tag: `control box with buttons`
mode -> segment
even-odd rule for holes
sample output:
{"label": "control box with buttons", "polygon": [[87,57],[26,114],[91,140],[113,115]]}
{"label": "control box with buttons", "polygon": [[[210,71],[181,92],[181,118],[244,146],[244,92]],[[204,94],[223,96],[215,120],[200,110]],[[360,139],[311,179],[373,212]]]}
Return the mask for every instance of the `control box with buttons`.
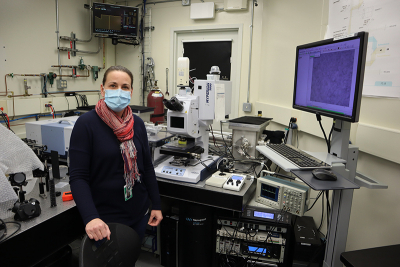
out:
{"label": "control box with buttons", "polygon": [[201,164],[197,159],[190,160],[190,164],[177,166],[173,165],[172,156],[168,156],[166,159],[158,163],[154,168],[157,178],[167,179],[182,182],[186,182],[195,184],[206,179],[212,175],[216,171],[216,167],[218,156],[206,156],[200,160],[206,163]]}
{"label": "control box with buttons", "polygon": [[307,210],[307,206],[309,198],[310,191],[308,186],[299,183],[295,181],[290,182],[279,178],[268,176],[258,178],[257,183],[257,187],[256,191],[255,200],[257,202],[273,208],[282,210],[299,216],[303,216],[304,212]]}
{"label": "control box with buttons", "polygon": [[223,186],[224,190],[225,189],[236,191],[240,191],[244,184],[245,183],[246,175],[235,174],[231,174],[231,175],[226,181]]}
{"label": "control box with buttons", "polygon": [[164,166],[162,170],[162,173],[169,174],[176,176],[183,176],[186,170],[187,169],[181,168],[168,166]]}

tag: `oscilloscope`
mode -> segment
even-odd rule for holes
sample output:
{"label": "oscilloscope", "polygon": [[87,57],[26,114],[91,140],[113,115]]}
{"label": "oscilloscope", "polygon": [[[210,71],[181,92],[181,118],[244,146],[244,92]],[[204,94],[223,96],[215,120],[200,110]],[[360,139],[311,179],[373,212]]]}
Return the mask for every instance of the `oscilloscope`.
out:
{"label": "oscilloscope", "polygon": [[268,206],[272,208],[279,209],[302,217],[307,210],[307,206],[309,198],[310,191],[308,186],[303,185],[295,181],[290,182],[285,180],[270,176],[265,176],[257,179],[257,186],[256,190],[255,201],[261,204]]}

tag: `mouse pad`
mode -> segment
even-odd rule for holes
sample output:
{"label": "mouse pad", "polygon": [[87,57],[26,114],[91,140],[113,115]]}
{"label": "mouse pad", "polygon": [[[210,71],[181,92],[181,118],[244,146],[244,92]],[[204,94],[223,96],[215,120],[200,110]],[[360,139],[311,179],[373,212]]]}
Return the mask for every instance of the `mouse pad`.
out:
{"label": "mouse pad", "polygon": [[316,190],[326,190],[349,189],[358,189],[361,187],[355,183],[348,180],[342,176],[338,173],[334,171],[333,172],[337,177],[337,181],[324,181],[316,179],[312,174],[312,170],[292,170],[291,172],[304,182],[313,189]]}

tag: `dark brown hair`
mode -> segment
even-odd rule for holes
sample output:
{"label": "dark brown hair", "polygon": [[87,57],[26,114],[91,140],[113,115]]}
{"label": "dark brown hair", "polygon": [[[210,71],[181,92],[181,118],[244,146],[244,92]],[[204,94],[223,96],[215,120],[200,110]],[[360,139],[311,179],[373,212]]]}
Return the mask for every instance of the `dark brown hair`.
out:
{"label": "dark brown hair", "polygon": [[105,72],[103,76],[103,82],[102,80],[103,87],[107,79],[107,74],[108,76],[109,72],[116,71],[121,71],[126,73],[130,76],[131,80],[131,88],[133,88],[133,73],[132,75],[131,71],[124,67],[119,65],[116,66],[112,66],[108,68]]}

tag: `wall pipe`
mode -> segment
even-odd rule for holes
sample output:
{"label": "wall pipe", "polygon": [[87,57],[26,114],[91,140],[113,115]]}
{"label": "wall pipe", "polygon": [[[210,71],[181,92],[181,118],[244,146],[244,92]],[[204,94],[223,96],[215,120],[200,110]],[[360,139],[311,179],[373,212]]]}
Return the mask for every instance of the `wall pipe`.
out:
{"label": "wall pipe", "polygon": [[145,81],[145,57],[144,46],[145,44],[144,39],[145,33],[144,29],[146,9],[146,1],[143,1],[143,4],[144,3],[142,7],[141,26],[140,25],[141,31],[141,43],[142,65],[142,93],[142,105],[145,106],[145,90],[146,86]]}
{"label": "wall pipe", "polygon": [[[87,75],[60,75],[60,77],[74,77],[72,78],[81,77],[90,77],[90,72],[87,68],[86,71],[87,69]],[[74,66],[70,65],[72,66],[64,65],[53,65],[50,67],[60,67],[75,68],[76,68],[77,70],[78,66]]]}
{"label": "wall pipe", "polygon": [[70,68],[75,68],[73,67],[77,68],[80,66],[75,65],[51,65],[51,67],[55,67]]}
{"label": "wall pipe", "polygon": [[251,18],[250,33],[250,41],[249,58],[249,62],[248,79],[248,84],[247,99],[247,103],[249,103],[250,91],[250,86],[251,70],[252,52],[253,31],[253,27],[254,9],[254,5],[256,4],[257,0],[252,0]]}
{"label": "wall pipe", "polygon": [[91,11],[92,5],[92,1],[90,0],[89,3],[89,28],[90,38],[86,40],[76,38],[72,38],[68,36],[60,36],[59,38],[63,40],[73,41],[82,42],[89,42],[91,41],[93,36],[92,33],[92,9]]}
{"label": "wall pipe", "polygon": [[8,93],[7,88],[7,80],[6,79],[8,75],[7,73],[5,76],[5,92],[1,92],[0,95],[1,96],[7,96]]}
{"label": "wall pipe", "polygon": [[[77,49],[73,49],[66,47],[58,47],[58,50],[61,51],[77,52],[91,54],[98,54],[100,52],[101,48],[101,38],[98,38],[99,42],[99,46],[97,51],[96,52],[90,51],[86,51]],[[61,65],[60,63],[59,65]]]}
{"label": "wall pipe", "polygon": [[[52,116],[52,114],[33,114],[35,115],[31,115],[15,119],[11,120],[8,121],[11,122],[12,122],[20,120],[29,118],[36,117],[37,119],[41,117],[45,117]],[[55,113],[54,115],[58,116],[62,116],[62,113],[58,113],[58,114]],[[7,123],[4,121],[0,121],[0,123]],[[12,126],[18,126],[16,125],[9,125]],[[79,113],[80,112],[76,112],[75,114]]]}
{"label": "wall pipe", "polygon": [[89,92],[97,92],[97,93],[101,91],[99,90],[85,90],[83,91],[71,91],[55,92],[48,92],[48,94],[57,94],[70,93],[74,93]]}
{"label": "wall pipe", "polygon": [[[51,65],[51,67],[55,67],[70,68],[75,68],[73,67],[78,68],[80,67],[77,65]],[[89,65],[88,64],[86,69],[88,70],[93,68],[93,67]],[[105,69],[103,68],[99,67],[99,69]]]}
{"label": "wall pipe", "polygon": [[[5,92],[0,94],[0,96],[7,96],[8,92],[7,79],[6,81],[7,76],[10,77],[17,76],[21,76],[40,77],[44,77],[47,75],[39,74],[15,74],[11,73],[13,74],[5,74]],[[80,78],[90,77],[90,72],[88,69],[86,75],[57,75],[57,77],[68,77],[77,78],[82,77]],[[71,68],[74,67],[78,67],[76,66],[57,65],[53,65],[50,67],[59,67],[59,68],[63,67],[67,67]],[[18,96],[16,95],[14,96],[10,96],[8,97],[13,97]],[[19,96],[25,96],[27,95],[17,95]],[[29,94],[30,97],[33,94]],[[66,92],[62,92],[60,93],[64,93]],[[47,94],[43,94],[41,95],[45,95]],[[84,91],[79,91],[82,92]]]}
{"label": "wall pipe", "polygon": [[[101,48],[101,40],[99,37],[99,46],[97,51],[96,52],[90,51],[86,51],[77,49],[73,49],[66,47],[60,47],[60,38],[67,40],[74,41],[86,42],[90,42],[92,39],[92,35],[91,22],[92,14],[90,14],[89,19],[90,17],[90,28],[91,38],[87,40],[83,40],[75,38],[67,37],[65,36],[59,37],[59,11],[58,0],[56,0],[56,9],[57,33],[57,39],[58,59],[58,65],[61,65],[60,58],[60,51],[77,52],[82,53],[93,54],[97,54],[100,52]],[[60,67],[59,70],[60,76],[62,73],[62,71]],[[91,4],[91,0],[90,0],[90,4]],[[91,9],[90,12],[91,13]]]}
{"label": "wall pipe", "polygon": [[[58,94],[73,93],[77,93],[90,92],[94,92],[98,93],[101,91],[99,90],[86,90],[84,91],[71,91],[55,92],[51,92],[36,94],[31,94],[28,96],[37,96],[51,94]],[[27,95],[11,95],[13,96],[8,96],[13,98],[18,97],[22,97]]]}
{"label": "wall pipe", "polygon": [[42,77],[46,75],[38,74],[16,74],[10,73],[12,74],[5,74],[5,92],[0,94],[0,96],[7,96],[8,92],[7,80],[7,76],[11,77],[16,76],[25,76]]}
{"label": "wall pipe", "polygon": [[17,76],[36,76],[34,77],[46,76],[42,74],[16,74],[12,73],[10,74],[6,74],[6,76],[12,76],[10,77]]}
{"label": "wall pipe", "polygon": [[[5,74],[5,92],[1,93],[0,96],[7,96],[8,92],[7,79],[6,81],[7,76],[11,77],[16,76],[21,76],[40,77],[44,77],[47,75],[39,74],[15,74],[11,73],[13,74]],[[86,69],[87,73],[86,75],[58,75],[58,77],[66,77],[77,78],[82,77],[80,78],[90,77],[90,71]],[[58,68],[65,67],[72,68],[77,66],[58,65],[53,65],[50,67],[60,67]],[[17,95],[20,96],[25,96],[23,95]],[[16,97],[14,96],[8,96],[11,97]],[[93,91],[97,91],[99,90],[95,90]],[[79,91],[79,92],[83,92],[83,91]],[[62,92],[60,93],[64,93],[66,92]],[[43,94],[41,95],[45,95],[47,94]],[[85,91],[85,92],[89,92],[87,91]]]}
{"label": "wall pipe", "polygon": [[[54,0],[56,1],[56,26],[57,42],[57,48],[61,47],[60,46],[59,31],[59,4],[58,0]],[[58,51],[58,65],[61,65],[60,52],[59,48]],[[62,70],[63,69],[59,68],[59,75],[62,75]]]}
{"label": "wall pipe", "polygon": [[72,75],[59,75],[56,77],[66,77],[77,78],[81,78],[90,77],[89,73],[86,75],[74,75],[76,76]]}

